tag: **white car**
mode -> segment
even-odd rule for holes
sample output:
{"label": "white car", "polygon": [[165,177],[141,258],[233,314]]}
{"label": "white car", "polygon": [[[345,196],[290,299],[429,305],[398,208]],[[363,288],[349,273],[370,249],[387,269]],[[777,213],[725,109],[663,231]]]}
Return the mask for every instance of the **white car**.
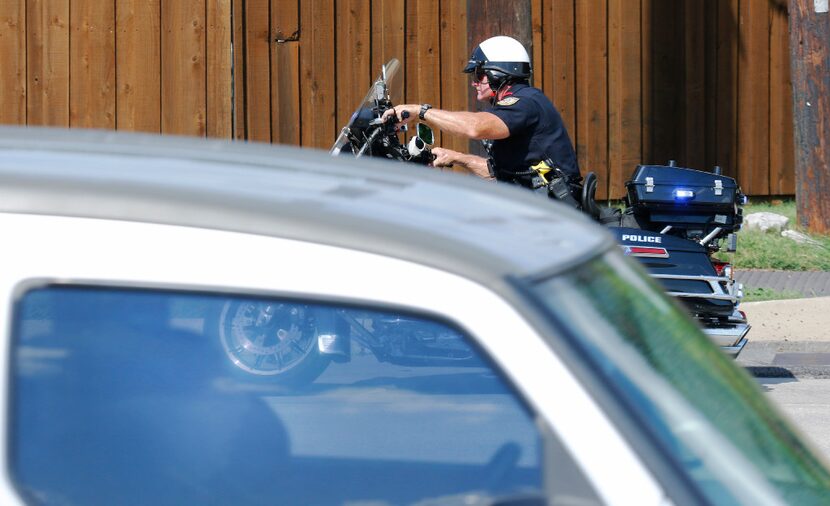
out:
{"label": "white car", "polygon": [[1,504],[374,504],[553,504],[576,505],[823,504],[830,495],[830,474],[769,404],[751,378],[711,343],[635,262],[625,258],[609,234],[580,215],[527,192],[454,175],[376,161],[335,159],[314,151],[235,143],[109,133],[0,128],[0,230],[3,234],[0,306],[5,368],[0,391],[6,437],[0,439],[5,466],[0,492]]}

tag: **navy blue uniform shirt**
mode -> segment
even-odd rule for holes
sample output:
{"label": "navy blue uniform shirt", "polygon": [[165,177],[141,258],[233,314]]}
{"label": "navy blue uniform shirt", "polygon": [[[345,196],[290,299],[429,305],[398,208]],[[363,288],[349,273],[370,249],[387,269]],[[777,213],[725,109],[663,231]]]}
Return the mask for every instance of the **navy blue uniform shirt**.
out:
{"label": "navy blue uniform shirt", "polygon": [[511,85],[507,95],[495,103],[489,111],[501,119],[508,127],[510,134],[508,138],[494,141],[491,152],[495,166],[499,171],[514,172],[527,171],[532,166],[543,160],[550,159],[569,175],[577,177],[580,175],[574,148],[558,111],[541,90],[522,83]]}

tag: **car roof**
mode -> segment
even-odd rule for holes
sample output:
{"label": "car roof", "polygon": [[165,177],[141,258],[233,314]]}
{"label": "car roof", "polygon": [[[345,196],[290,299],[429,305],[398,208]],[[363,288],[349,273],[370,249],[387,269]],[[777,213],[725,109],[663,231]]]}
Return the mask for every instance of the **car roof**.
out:
{"label": "car roof", "polygon": [[71,129],[0,127],[0,211],[7,212],[87,217],[192,226],[289,238],[383,254],[430,265],[489,283],[499,278],[554,272],[607,250],[613,243],[611,237],[582,214],[521,188],[485,182],[469,175],[444,173],[420,166],[367,158],[333,157],[321,150],[196,138]]}

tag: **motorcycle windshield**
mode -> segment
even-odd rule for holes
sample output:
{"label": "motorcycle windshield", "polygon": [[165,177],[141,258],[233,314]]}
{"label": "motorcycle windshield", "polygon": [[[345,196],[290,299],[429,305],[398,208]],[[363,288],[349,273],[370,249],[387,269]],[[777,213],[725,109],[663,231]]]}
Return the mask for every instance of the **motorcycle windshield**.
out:
{"label": "motorcycle windshield", "polygon": [[364,99],[352,115],[348,124],[342,128],[341,132],[330,151],[331,155],[337,155],[345,147],[349,145],[348,132],[353,128],[366,128],[371,121],[378,118],[380,114],[378,106],[382,102],[398,103],[402,96],[403,84],[399,70],[401,66],[399,60],[392,58],[383,67],[378,77],[369,88]]}

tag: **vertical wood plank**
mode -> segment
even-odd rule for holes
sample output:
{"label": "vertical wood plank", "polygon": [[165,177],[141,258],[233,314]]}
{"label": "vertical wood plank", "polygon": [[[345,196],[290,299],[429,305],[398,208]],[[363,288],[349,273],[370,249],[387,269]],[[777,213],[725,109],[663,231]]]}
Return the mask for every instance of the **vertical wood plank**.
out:
{"label": "vertical wood plank", "polygon": [[553,9],[550,28],[554,35],[551,39],[554,45],[551,52],[553,57],[551,64],[552,76],[551,84],[552,90],[546,92],[552,99],[571,135],[571,140],[576,134],[576,33],[576,13],[573,2],[569,0],[552,0]]}
{"label": "vertical wood plank", "polygon": [[661,0],[641,0],[641,33],[640,38],[642,59],[641,64],[641,83],[642,89],[641,98],[642,102],[641,113],[641,133],[642,137],[641,144],[642,159],[640,163],[652,163],[656,158],[652,143],[653,135],[652,123],[653,111],[653,89],[654,79],[653,75],[654,61],[654,49],[652,24],[653,20],[652,14],[655,9],[653,3]]}
{"label": "vertical wood plank", "polygon": [[122,130],[161,133],[161,18],[159,0],[116,0],[116,53],[117,109],[116,128]]}
{"label": "vertical wood plank", "polygon": [[0,5],[0,60],[4,69],[0,74],[0,124],[26,124],[26,0],[4,0]]}
{"label": "vertical wood plank", "polygon": [[161,3],[162,29],[162,89],[161,93],[162,105],[162,132],[168,134],[206,136],[206,77],[205,48],[205,0],[178,0],[174,2],[165,1]]}
{"label": "vertical wood plank", "polygon": [[[471,50],[467,44],[467,0],[442,0],[441,5],[440,21],[441,53],[440,59],[441,63],[441,94],[440,107],[449,110],[468,110],[471,97],[471,88],[468,75],[461,72],[468,61]],[[464,152],[468,150],[468,140],[457,136],[441,135],[441,145],[454,150]]]}
{"label": "vertical wood plank", "polygon": [[331,2],[324,0],[309,0],[301,2],[301,35],[300,50],[302,122],[301,135],[302,146],[329,149],[336,138],[335,113],[335,93],[333,76],[335,75],[334,50],[334,8]]}
{"label": "vertical wood plank", "polygon": [[544,17],[543,14],[545,0],[531,0],[531,36],[532,42],[531,65],[533,73],[530,81],[532,85],[543,90],[547,70],[544,63],[543,32]]}
{"label": "vertical wood plank", "polygon": [[71,30],[70,36],[70,127],[114,129],[116,124],[116,100],[115,9],[115,3],[111,1],[89,0],[72,0],[70,7]]}
{"label": "vertical wood plank", "polygon": [[716,86],[717,104],[716,131],[715,140],[716,164],[722,167],[724,174],[734,178],[738,176],[737,146],[738,138],[738,77],[739,41],[738,0],[719,0],[717,15],[717,82]]}
{"label": "vertical wood plank", "polygon": [[787,2],[783,0],[774,0],[771,15],[770,38],[770,147],[770,193],[774,195],[795,194],[795,153],[793,123],[793,96],[791,80],[787,8]]}
{"label": "vertical wood plank", "polygon": [[251,141],[271,142],[271,64],[270,55],[271,45],[269,40],[270,36],[270,17],[269,0],[245,0],[245,44],[244,48],[246,77],[247,123],[247,139]]}
{"label": "vertical wood plank", "polygon": [[232,0],[231,5],[232,24],[233,64],[233,138],[242,140],[247,138],[246,126],[247,122],[247,104],[245,96],[247,77],[247,71],[245,64],[245,0]]}
{"label": "vertical wood plank", "polygon": [[[406,4],[405,0],[371,0],[372,12],[372,19],[371,64],[372,80],[378,75],[382,66],[392,58],[397,58],[405,67],[405,8]],[[406,78],[402,74],[399,78]],[[404,100],[410,97],[405,95]],[[403,67],[400,72],[404,73]]]}
{"label": "vertical wood plank", "polygon": [[609,198],[620,199],[625,193],[624,182],[642,158],[641,147],[642,143],[640,126],[641,122],[640,49],[640,5],[638,0],[609,0],[608,7],[609,29],[609,88]]}
{"label": "vertical wood plank", "polygon": [[440,51],[437,20],[439,16],[438,2],[406,2],[406,20],[409,28],[406,32],[406,89],[408,101],[437,105],[440,99],[440,68],[439,61]]}
{"label": "vertical wood plank", "polygon": [[370,0],[339,0],[336,4],[336,23],[337,76],[336,81],[337,107],[336,124],[339,129],[348,122],[351,115],[363,100],[365,92],[369,89],[372,81],[371,56],[371,8]]}
{"label": "vertical wood plank", "polygon": [[705,3],[698,0],[685,0],[683,5],[684,31],[683,52],[685,65],[683,95],[683,133],[682,148],[679,161],[681,165],[705,171],[705,83]]}
{"label": "vertical wood plank", "polygon": [[206,43],[207,69],[207,136],[228,139],[232,137],[233,118],[232,87],[231,16],[231,0],[207,0],[207,39]]}
{"label": "vertical wood plank", "polygon": [[607,66],[607,5],[606,0],[586,0],[576,4],[577,68],[577,80],[578,84],[577,99],[577,130],[576,147],[581,171],[585,173],[593,170],[598,176],[597,199],[606,199],[608,195],[609,172],[608,167],[608,108],[607,87],[608,83]]}
{"label": "vertical wood plank", "polygon": [[705,115],[704,138],[704,167],[710,168],[718,164],[716,152],[717,107],[717,57],[718,51],[717,44],[718,0],[704,0],[704,30],[705,34],[704,41],[705,102],[704,107]]}
{"label": "vertical wood plank", "polygon": [[272,39],[285,41],[275,43],[271,72],[271,96],[272,142],[284,144],[300,145],[300,126],[301,122],[299,41],[289,39],[304,36],[300,33],[299,6],[298,0],[273,0],[271,10],[271,29]]}
{"label": "vertical wood plank", "polygon": [[504,35],[512,37],[521,42],[528,51],[533,62],[532,45],[533,40],[532,27],[532,7],[531,0],[475,0],[468,3],[468,31],[470,38],[470,47],[473,48],[483,40],[498,35]]}
{"label": "vertical wood plank", "polygon": [[577,86],[575,68],[575,45],[576,41],[574,0],[545,0],[542,7],[543,25],[543,39],[541,53],[545,56],[542,61],[544,80],[537,83],[558,109],[573,142],[577,133],[576,110],[576,92]]}
{"label": "vertical wood plank", "polygon": [[648,26],[650,42],[649,97],[649,114],[644,116],[644,120],[649,122],[649,163],[665,164],[671,159],[676,159],[681,155],[682,143],[682,108],[681,93],[684,73],[682,39],[682,13],[673,2],[655,0],[650,3],[650,22]]}
{"label": "vertical wood plank", "polygon": [[738,143],[738,182],[745,191],[752,195],[769,195],[769,68],[769,2],[758,2],[754,0],[741,0],[739,13],[740,25],[740,50],[739,54],[738,107],[739,128]]}
{"label": "vertical wood plank", "polygon": [[27,116],[29,125],[69,126],[69,0],[27,0],[27,95]]}

